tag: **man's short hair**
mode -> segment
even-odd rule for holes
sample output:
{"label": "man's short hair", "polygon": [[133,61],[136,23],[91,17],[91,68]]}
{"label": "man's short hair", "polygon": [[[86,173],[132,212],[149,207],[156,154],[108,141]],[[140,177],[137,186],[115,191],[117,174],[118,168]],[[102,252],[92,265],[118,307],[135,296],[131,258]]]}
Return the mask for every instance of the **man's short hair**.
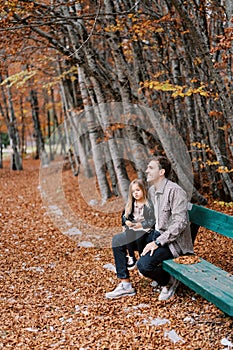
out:
{"label": "man's short hair", "polygon": [[166,178],[168,178],[171,172],[171,164],[167,157],[163,156],[156,156],[152,158],[154,159],[152,160],[158,161],[159,165],[159,166],[160,169],[164,169],[165,170],[165,174],[164,174]]}

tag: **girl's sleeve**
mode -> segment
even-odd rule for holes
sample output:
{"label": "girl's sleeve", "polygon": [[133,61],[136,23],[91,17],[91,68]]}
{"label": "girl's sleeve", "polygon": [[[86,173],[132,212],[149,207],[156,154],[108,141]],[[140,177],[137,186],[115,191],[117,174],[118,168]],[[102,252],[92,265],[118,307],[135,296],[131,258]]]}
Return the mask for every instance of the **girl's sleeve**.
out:
{"label": "girl's sleeve", "polygon": [[144,219],[141,223],[143,228],[145,229],[150,228],[154,228],[155,224],[155,220],[154,209],[152,202],[150,200],[149,204],[144,206]]}
{"label": "girl's sleeve", "polygon": [[134,222],[134,217],[132,213],[130,214],[128,218],[126,218],[125,213],[125,209],[122,214],[122,226],[126,226],[126,223],[124,223],[128,220],[132,222]]}
{"label": "girl's sleeve", "polygon": [[121,220],[122,218],[122,226],[123,226],[127,225],[125,223],[127,219],[126,220],[125,213],[125,209],[122,213]]}

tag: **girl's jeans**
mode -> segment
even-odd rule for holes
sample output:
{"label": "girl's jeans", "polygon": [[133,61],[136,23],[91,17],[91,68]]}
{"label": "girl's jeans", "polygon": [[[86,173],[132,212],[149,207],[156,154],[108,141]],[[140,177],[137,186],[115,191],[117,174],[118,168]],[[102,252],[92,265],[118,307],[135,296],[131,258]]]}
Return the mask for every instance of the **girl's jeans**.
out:
{"label": "girl's jeans", "polygon": [[134,257],[134,251],[138,251],[140,255],[141,254],[145,246],[146,238],[148,234],[148,232],[141,230],[136,231],[131,229],[129,229],[127,228],[125,232],[126,232],[126,240],[127,248],[129,255],[129,256]]}

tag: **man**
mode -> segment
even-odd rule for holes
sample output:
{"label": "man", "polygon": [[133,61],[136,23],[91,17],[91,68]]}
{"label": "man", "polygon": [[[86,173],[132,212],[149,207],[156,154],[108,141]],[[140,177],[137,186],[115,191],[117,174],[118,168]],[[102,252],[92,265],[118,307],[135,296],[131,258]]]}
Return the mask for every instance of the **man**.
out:
{"label": "man", "polygon": [[[148,236],[147,243],[137,263],[137,268],[142,275],[156,281],[159,285],[163,287],[159,296],[159,300],[166,300],[172,297],[175,292],[179,282],[162,269],[162,261],[174,258],[181,255],[193,253],[193,247],[190,230],[187,211],[188,200],[185,191],[178,185],[168,179],[171,171],[171,165],[168,159],[162,156],[158,156],[153,158],[149,163],[146,171],[148,184],[150,182],[149,196],[154,205],[155,217],[156,221],[155,232]],[[112,292],[106,293],[106,298],[118,298],[122,296],[126,296],[135,295],[135,290],[132,286],[127,269],[124,265],[124,248],[125,242],[124,237],[120,235],[113,236],[113,249],[117,273],[117,276],[121,282]],[[156,239],[154,233],[159,234]]]}

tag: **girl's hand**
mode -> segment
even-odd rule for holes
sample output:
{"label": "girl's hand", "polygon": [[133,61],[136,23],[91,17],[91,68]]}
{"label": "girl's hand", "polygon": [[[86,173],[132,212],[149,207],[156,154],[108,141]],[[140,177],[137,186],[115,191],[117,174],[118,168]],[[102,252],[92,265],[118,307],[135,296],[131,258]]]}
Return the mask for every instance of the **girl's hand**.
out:
{"label": "girl's hand", "polygon": [[133,224],[130,220],[126,220],[125,223],[128,227],[133,227],[134,226],[134,222]]}
{"label": "girl's hand", "polygon": [[142,229],[142,224],[140,223],[135,223],[133,227],[135,229]]}

